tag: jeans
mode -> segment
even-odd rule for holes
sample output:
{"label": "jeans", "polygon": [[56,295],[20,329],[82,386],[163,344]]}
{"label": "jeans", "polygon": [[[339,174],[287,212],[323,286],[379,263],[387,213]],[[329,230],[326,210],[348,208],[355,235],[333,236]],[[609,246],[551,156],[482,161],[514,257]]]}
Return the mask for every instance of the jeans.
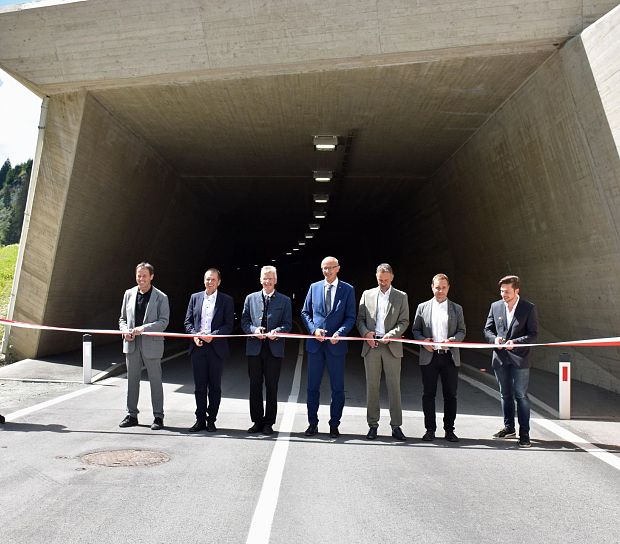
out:
{"label": "jeans", "polygon": [[529,378],[529,368],[518,368],[513,365],[503,365],[494,369],[495,374],[499,385],[504,422],[504,427],[511,431],[515,429],[515,399],[517,406],[517,414],[519,426],[519,436],[529,436],[530,427],[529,423],[530,417],[530,405],[527,393]]}

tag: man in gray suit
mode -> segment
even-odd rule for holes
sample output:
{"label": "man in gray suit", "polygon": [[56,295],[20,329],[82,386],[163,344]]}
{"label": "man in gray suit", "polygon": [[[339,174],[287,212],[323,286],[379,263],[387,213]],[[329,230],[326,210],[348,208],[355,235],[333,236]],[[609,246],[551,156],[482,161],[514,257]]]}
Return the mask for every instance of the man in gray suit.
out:
{"label": "man in gray suit", "polygon": [[394,276],[392,268],[388,263],[378,265],[376,272],[378,287],[363,292],[360,300],[356,325],[361,336],[367,338],[362,347],[366,376],[367,394],[367,420],[369,428],[366,438],[370,440],[376,439],[380,413],[380,385],[382,369],[385,375],[390,407],[390,422],[393,437],[401,442],[407,439],[401,429],[402,421],[401,393],[400,388],[401,362],[403,355],[403,347],[401,342],[390,342],[394,338],[400,338],[409,324],[409,310],[407,294],[393,287],[392,283]]}
{"label": "man in gray suit", "polygon": [[164,347],[164,337],[142,336],[142,332],[163,332],[169,323],[169,305],[167,296],[151,284],[155,274],[153,266],[145,261],[136,266],[136,280],[137,286],[127,290],[124,295],[119,322],[119,328],[123,333],[123,351],[126,355],[126,361],[128,388],[127,397],[127,416],[120,422],[119,427],[129,427],[138,425],[138,404],[142,364],[146,367],[149,378],[154,419],[150,429],[157,430],[163,429],[163,393],[161,363]]}
{"label": "man in gray suit", "polygon": [[433,279],[431,286],[434,297],[418,306],[412,328],[414,339],[422,341],[436,342],[432,345],[425,345],[420,348],[419,359],[423,384],[423,408],[426,432],[423,437],[424,442],[435,440],[436,424],[435,401],[438,378],[441,377],[444,406],[444,416],[443,420],[446,440],[453,442],[459,441],[454,431],[457,403],[458,368],[460,364],[460,353],[458,348],[448,346],[449,342],[461,342],[465,339],[466,329],[462,307],[447,298],[450,286],[448,277],[444,274],[436,274]]}
{"label": "man in gray suit", "polygon": [[[272,266],[265,266],[261,268],[260,279],[262,290],[250,294],[246,297],[241,318],[241,326],[245,334],[253,334],[246,340],[246,353],[248,360],[248,370],[250,381],[250,414],[253,425],[248,429],[249,433],[262,433],[266,435],[272,435],[277,413],[277,403],[278,385],[282,361],[284,356],[284,339],[276,337],[273,334],[290,332],[292,325],[292,299],[274,290],[277,283],[277,269]],[[263,381],[266,389],[266,405],[263,407]]]}

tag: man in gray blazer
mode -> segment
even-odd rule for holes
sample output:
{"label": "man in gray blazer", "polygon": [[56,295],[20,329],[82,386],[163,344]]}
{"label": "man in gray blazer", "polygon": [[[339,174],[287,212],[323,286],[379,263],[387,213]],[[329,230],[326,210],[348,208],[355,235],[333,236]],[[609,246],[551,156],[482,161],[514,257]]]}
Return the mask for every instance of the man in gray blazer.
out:
{"label": "man in gray blazer", "polygon": [[445,439],[451,442],[459,442],[454,430],[457,407],[458,368],[460,364],[460,353],[458,348],[448,346],[449,342],[461,342],[465,339],[466,329],[462,307],[447,298],[450,286],[448,277],[444,274],[436,274],[433,279],[431,286],[434,297],[418,306],[412,328],[414,339],[422,341],[436,342],[436,344],[421,346],[419,356],[423,387],[423,408],[426,432],[423,437],[424,442],[435,440],[436,422],[435,401],[438,378],[441,377],[442,389],[444,400],[444,421]]}
{"label": "man in gray blazer", "polygon": [[361,336],[367,338],[362,347],[366,375],[367,395],[367,420],[369,428],[366,438],[370,440],[376,439],[380,413],[380,385],[382,369],[385,374],[385,378],[390,406],[390,422],[393,438],[404,442],[406,438],[401,428],[402,422],[401,391],[400,386],[401,362],[403,355],[403,347],[401,342],[390,342],[394,338],[400,338],[409,324],[409,310],[407,294],[393,287],[392,283],[394,276],[392,268],[388,263],[378,265],[376,272],[378,287],[363,292],[360,300],[356,325]]}
{"label": "man in gray blazer", "polygon": [[142,332],[163,332],[169,323],[169,305],[167,296],[152,285],[154,274],[154,267],[145,261],[136,266],[136,278],[137,286],[127,290],[124,295],[119,322],[119,328],[123,333],[123,351],[126,355],[127,381],[128,381],[127,408],[128,415],[120,422],[119,427],[129,427],[138,425],[138,404],[142,364],[146,367],[150,384],[152,405],[154,417],[151,429],[156,430],[163,428],[163,393],[161,363],[164,347],[164,337],[142,336]]}
{"label": "man in gray blazer", "polygon": [[[268,435],[272,435],[277,413],[277,403],[278,385],[282,361],[284,356],[284,339],[273,336],[274,334],[290,332],[292,325],[292,299],[274,290],[277,283],[277,269],[273,266],[265,266],[261,268],[260,279],[262,290],[250,294],[246,297],[241,318],[241,326],[245,334],[253,334],[246,341],[246,353],[248,360],[248,370],[250,381],[250,414],[253,425],[248,429],[249,433],[262,433]],[[266,405],[263,407],[263,381],[266,389]]]}

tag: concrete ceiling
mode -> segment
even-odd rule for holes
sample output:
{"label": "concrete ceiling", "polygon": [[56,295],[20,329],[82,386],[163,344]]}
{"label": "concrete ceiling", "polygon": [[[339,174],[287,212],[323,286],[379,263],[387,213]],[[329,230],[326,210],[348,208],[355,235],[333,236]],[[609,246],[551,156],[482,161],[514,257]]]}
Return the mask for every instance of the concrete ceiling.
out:
{"label": "concrete ceiling", "polygon": [[308,178],[314,168],[343,168],[323,154],[313,153],[312,134],[352,135],[347,175],[357,177],[397,176],[415,179],[428,177],[460,147],[549,55],[549,51],[535,51],[521,54],[453,59],[403,65],[197,82],[184,84],[139,86],[92,91],[94,95],[113,116],[144,139],[166,159],[182,177],[255,178]]}

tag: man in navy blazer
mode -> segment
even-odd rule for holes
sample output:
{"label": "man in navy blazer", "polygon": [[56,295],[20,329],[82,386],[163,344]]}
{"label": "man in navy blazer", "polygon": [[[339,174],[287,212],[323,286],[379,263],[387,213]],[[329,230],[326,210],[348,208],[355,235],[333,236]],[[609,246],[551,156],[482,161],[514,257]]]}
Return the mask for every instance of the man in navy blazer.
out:
{"label": "man in navy blazer", "polygon": [[224,361],[230,356],[227,338],[217,339],[212,336],[232,334],[234,319],[234,303],[232,297],[217,290],[222,280],[219,270],[210,267],[204,275],[205,290],[191,295],[185,318],[185,331],[189,334],[198,334],[190,342],[189,352],[192,365],[195,385],[196,421],[188,432],[196,432],[206,429],[209,433],[217,430],[215,424],[221,399],[221,381]]}
{"label": "man in navy blazer", "polygon": [[[277,282],[277,269],[273,266],[265,266],[261,268],[260,279],[262,290],[250,294],[246,297],[241,319],[241,326],[245,334],[251,334],[246,341],[246,353],[248,360],[248,370],[250,381],[250,414],[253,425],[248,429],[249,433],[262,433],[268,435],[272,435],[277,413],[277,403],[278,385],[282,361],[284,356],[284,339],[272,335],[277,333],[290,332],[292,325],[292,308],[291,299],[275,290]],[[265,383],[266,397],[266,405],[263,407],[263,382]]]}
{"label": "man in navy blazer", "polygon": [[517,406],[517,414],[519,425],[519,447],[531,447],[529,434],[530,430],[530,407],[527,392],[529,381],[529,356],[530,348],[526,347],[519,348],[517,344],[529,344],[537,342],[538,330],[537,312],[534,304],[520,298],[520,280],[518,276],[511,275],[501,278],[498,282],[502,299],[491,304],[484,331],[484,335],[488,342],[500,346],[493,350],[492,365],[499,385],[504,422],[504,427],[494,434],[494,438],[512,438],[516,436],[514,419],[515,415],[515,398]]}
{"label": "man in navy blazer", "polygon": [[347,350],[347,341],[340,342],[338,337],[347,335],[355,324],[356,316],[356,301],[353,287],[349,284],[339,280],[337,275],[341,267],[335,257],[325,257],[321,264],[324,280],[312,284],[308,291],[301,314],[302,319],[309,334],[317,339],[307,339],[306,344],[308,359],[307,405],[309,426],[305,432],[305,436],[314,436],[318,431],[318,411],[320,396],[320,386],[325,366],[327,366],[331,384],[330,429],[330,437],[335,438],[339,436],[339,426],[345,401],[344,388],[344,367]]}

